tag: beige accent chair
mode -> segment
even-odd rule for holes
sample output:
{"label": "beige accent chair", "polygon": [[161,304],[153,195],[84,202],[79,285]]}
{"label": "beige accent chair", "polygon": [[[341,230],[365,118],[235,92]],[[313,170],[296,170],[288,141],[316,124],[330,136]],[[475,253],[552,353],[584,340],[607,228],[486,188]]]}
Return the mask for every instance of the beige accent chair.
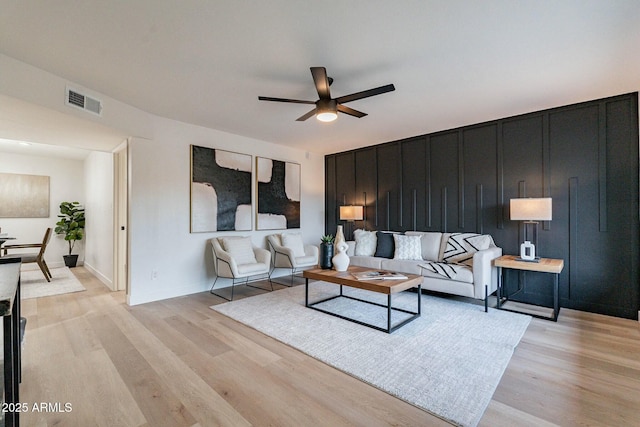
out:
{"label": "beige accent chair", "polygon": [[[52,228],[48,228],[45,232],[42,243],[26,244],[4,245],[2,248],[4,254],[2,258],[20,258],[23,264],[30,263],[37,263],[37,264],[48,282],[50,282],[52,277],[51,273],[44,259],[44,254],[51,237],[52,232]],[[8,254],[8,250],[21,249],[28,249],[30,248],[39,249],[39,252],[16,253]]]}
{"label": "beige accent chair", "polygon": [[[257,247],[252,243],[250,237],[232,236],[220,237],[210,239],[213,255],[216,278],[210,291],[211,293],[229,301],[233,300],[234,294],[234,287],[236,283],[243,283],[249,286],[250,279],[254,281],[262,279],[269,279],[272,291],[273,289],[269,276],[271,260],[271,254],[268,250]],[[231,299],[218,293],[214,292],[215,285],[219,278],[225,278],[232,279]],[[269,290],[255,286],[251,286],[260,289]]]}
{"label": "beige accent chair", "polygon": [[267,236],[267,239],[272,256],[273,262],[273,267],[270,273],[270,278],[276,268],[285,268],[291,270],[291,281],[290,285],[282,284],[286,286],[292,286],[294,275],[299,272],[305,269],[318,266],[319,250],[317,246],[304,244],[301,233],[288,233],[274,234]]}

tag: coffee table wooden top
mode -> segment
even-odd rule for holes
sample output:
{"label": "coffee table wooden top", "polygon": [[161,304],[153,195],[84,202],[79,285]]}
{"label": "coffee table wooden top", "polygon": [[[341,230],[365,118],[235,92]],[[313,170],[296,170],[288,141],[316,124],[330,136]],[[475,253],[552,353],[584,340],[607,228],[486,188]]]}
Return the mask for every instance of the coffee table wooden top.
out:
{"label": "coffee table wooden top", "polygon": [[330,269],[316,269],[306,270],[302,273],[304,278],[317,280],[371,291],[384,294],[392,294],[416,287],[422,283],[422,276],[403,273],[408,279],[396,280],[359,280],[352,276],[351,272],[381,271],[379,269],[365,268],[364,267],[350,266],[346,272],[340,272]]}

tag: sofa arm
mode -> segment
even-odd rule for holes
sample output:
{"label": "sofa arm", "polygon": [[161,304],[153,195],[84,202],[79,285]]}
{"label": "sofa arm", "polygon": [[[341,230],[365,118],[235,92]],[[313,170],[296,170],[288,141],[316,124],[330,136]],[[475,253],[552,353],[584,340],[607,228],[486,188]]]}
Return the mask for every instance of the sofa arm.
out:
{"label": "sofa arm", "polygon": [[474,289],[475,299],[484,299],[485,295],[485,285],[488,285],[488,293],[489,295],[497,290],[497,268],[493,266],[492,261],[502,255],[502,249],[494,246],[487,249],[476,252],[473,257],[473,269]]}

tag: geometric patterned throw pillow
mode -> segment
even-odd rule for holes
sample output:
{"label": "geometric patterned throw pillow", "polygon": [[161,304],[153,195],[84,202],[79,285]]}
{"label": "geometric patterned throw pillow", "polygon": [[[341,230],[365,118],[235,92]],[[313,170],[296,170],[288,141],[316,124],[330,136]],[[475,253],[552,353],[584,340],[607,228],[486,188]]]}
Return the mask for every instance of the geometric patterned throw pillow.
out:
{"label": "geometric patterned throw pillow", "polygon": [[474,233],[452,233],[449,238],[443,255],[443,262],[450,263],[464,264],[472,266],[473,262],[473,255],[478,251],[488,249],[492,243],[492,239],[490,235],[481,235]]}
{"label": "geometric patterned throw pillow", "polygon": [[442,260],[450,264],[466,264],[473,267],[473,254],[484,249],[488,249],[493,241],[490,236],[486,234],[466,233],[452,233],[447,242],[447,246],[442,257]]}
{"label": "geometric patterned throw pillow", "polygon": [[393,235],[395,246],[394,256],[393,259],[404,260],[422,260],[422,253],[421,236],[419,235],[411,236],[395,234]]}

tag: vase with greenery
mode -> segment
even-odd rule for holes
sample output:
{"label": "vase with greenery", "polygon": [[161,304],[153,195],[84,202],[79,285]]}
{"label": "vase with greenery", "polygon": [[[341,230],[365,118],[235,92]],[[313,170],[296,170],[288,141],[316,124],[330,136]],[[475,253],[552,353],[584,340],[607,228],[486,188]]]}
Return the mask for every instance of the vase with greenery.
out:
{"label": "vase with greenery", "polygon": [[77,263],[78,255],[72,253],[76,241],[82,240],[84,236],[85,218],[85,211],[79,202],[62,202],[60,205],[60,213],[58,216],[59,220],[56,224],[55,231],[56,234],[64,234],[64,239],[68,242],[69,254],[63,256],[66,266],[71,267],[75,267]]}
{"label": "vase with greenery", "polygon": [[334,236],[330,234],[321,237],[320,254],[320,267],[323,269],[331,269],[333,266],[332,262],[332,258],[334,253],[333,246],[334,240]]}

